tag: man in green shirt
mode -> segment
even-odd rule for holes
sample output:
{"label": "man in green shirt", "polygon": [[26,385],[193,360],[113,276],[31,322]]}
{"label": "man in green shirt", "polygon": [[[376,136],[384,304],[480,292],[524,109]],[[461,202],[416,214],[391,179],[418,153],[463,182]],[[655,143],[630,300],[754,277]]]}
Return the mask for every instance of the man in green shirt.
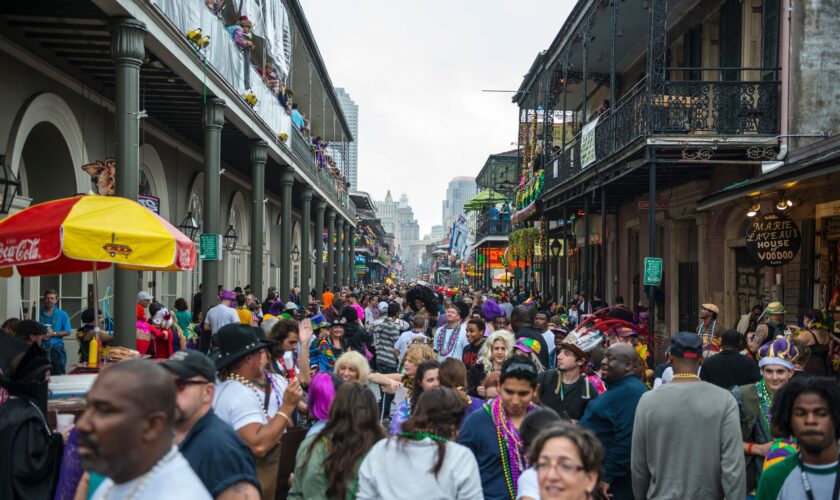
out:
{"label": "man in green shirt", "polygon": [[762,474],[756,496],[756,500],[797,500],[836,499],[840,493],[840,475],[838,471],[838,440],[840,436],[840,388],[834,380],[829,378],[814,377],[795,379],[786,384],[776,395],[772,413],[772,423],[782,435],[795,437],[799,445],[799,453],[791,455],[780,462],[770,467]]}

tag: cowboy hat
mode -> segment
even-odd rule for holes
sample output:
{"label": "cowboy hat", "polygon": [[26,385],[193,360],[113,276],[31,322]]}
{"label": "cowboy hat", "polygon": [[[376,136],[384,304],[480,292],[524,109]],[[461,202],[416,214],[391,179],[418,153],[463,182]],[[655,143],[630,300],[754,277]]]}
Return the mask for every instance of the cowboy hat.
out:
{"label": "cowboy hat", "polygon": [[260,329],[249,325],[236,323],[227,325],[219,329],[216,335],[218,346],[218,350],[212,355],[217,369],[222,369],[233,364],[251,353],[272,346],[276,343],[261,341],[259,338]]}

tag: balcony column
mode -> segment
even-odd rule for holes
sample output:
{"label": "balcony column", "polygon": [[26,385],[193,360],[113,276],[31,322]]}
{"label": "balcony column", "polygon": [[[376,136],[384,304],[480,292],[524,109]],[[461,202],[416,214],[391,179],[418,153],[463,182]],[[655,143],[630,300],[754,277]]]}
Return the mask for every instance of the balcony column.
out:
{"label": "balcony column", "polygon": [[[139,184],[139,90],[140,67],[145,56],[144,39],[147,31],[144,24],[136,20],[128,18],[118,18],[111,21],[109,28],[112,37],[111,56],[115,64],[115,139],[116,159],[119,170],[116,180],[116,195],[134,200],[138,200]],[[134,348],[135,344],[135,309],[137,289],[137,271],[114,268],[114,309],[116,345]]]}
{"label": "balcony column", "polygon": [[600,298],[607,304],[607,292],[606,288],[607,284],[606,274],[607,242],[606,234],[607,226],[606,221],[607,213],[606,188],[602,187],[601,190],[601,205],[600,210],[601,214],[600,235],[600,281],[599,285],[600,291]]}
{"label": "balcony column", "polygon": [[264,231],[265,167],[267,159],[267,145],[264,141],[254,140],[250,146],[250,158],[252,177],[251,199],[250,260],[249,264],[251,289],[257,294],[263,293],[263,259]]}
{"label": "balcony column", "polygon": [[[204,204],[202,229],[203,233],[218,235],[221,231],[220,216],[221,196],[220,192],[221,162],[220,157],[221,133],[224,122],[223,110],[226,104],[223,100],[216,98],[208,98],[203,111],[204,146]],[[219,271],[219,260],[202,260],[202,267],[203,294],[202,305],[205,311],[216,304],[216,295],[220,280]]]}
{"label": "balcony column", "polygon": [[292,190],[294,182],[294,174],[291,167],[283,167],[281,175],[281,243],[280,254],[278,260],[280,264],[280,280],[279,289],[281,298],[287,297],[291,289],[291,250],[292,228]]}
{"label": "balcony column", "polygon": [[587,112],[588,96],[588,72],[589,50],[590,38],[591,16],[589,16],[584,20],[583,31],[583,38],[582,71],[582,113],[583,115],[579,121],[585,124],[588,120]]}
{"label": "balcony column", "polygon": [[302,191],[301,226],[302,226],[301,235],[300,259],[301,263],[301,305],[304,307],[308,306],[310,299],[310,292],[312,288],[310,283],[311,265],[311,252],[312,246],[310,242],[311,204],[313,194],[313,190],[311,186],[307,184]]}
{"label": "balcony column", "polygon": [[562,150],[560,163],[560,171],[562,178],[566,177],[565,173],[567,166],[565,150],[566,146],[566,128],[567,130],[566,122],[568,117],[567,114],[567,90],[568,68],[568,60],[563,56],[564,58],[562,62],[563,80],[563,96],[562,100],[563,118],[563,127],[561,131]]}
{"label": "balcony column", "polygon": [[334,279],[335,275],[334,264],[335,260],[334,249],[334,243],[333,239],[335,235],[335,218],[336,214],[334,208],[328,207],[326,213],[327,250],[327,266],[325,280],[327,288],[331,290],[335,289],[335,284]]}
{"label": "balcony column", "polygon": [[666,0],[650,0],[649,9],[647,68],[646,90],[648,94],[647,107],[648,129],[654,126],[654,101],[657,103],[662,102],[665,84],[666,48],[667,12]]}
{"label": "balcony column", "polygon": [[583,288],[587,301],[591,307],[592,298],[590,284],[591,279],[590,266],[591,262],[590,253],[590,213],[591,209],[590,204],[590,200],[591,196],[588,193],[584,195],[584,209],[585,213],[584,218],[584,278]]}
{"label": "balcony column", "polygon": [[[616,62],[615,58],[617,33],[618,5],[621,2],[613,1],[611,12],[611,35],[610,58],[610,115],[612,118],[612,110],[614,110],[616,105]],[[615,151],[615,143],[616,119],[611,119],[609,139],[610,143],[609,152]]]}
{"label": "balcony column", "polygon": [[346,280],[349,287],[353,289],[355,282],[355,259],[354,230],[353,226],[348,222],[346,230],[347,251],[346,264]]}
{"label": "balcony column", "polygon": [[564,307],[568,305],[567,280],[567,267],[569,251],[570,246],[568,242],[569,233],[568,232],[568,227],[567,210],[565,206],[563,208],[563,247],[562,245],[563,252],[560,273],[560,293],[562,297]]}
{"label": "balcony column", "polygon": [[336,222],[335,232],[336,242],[336,250],[334,260],[336,268],[336,282],[337,286],[341,287],[345,285],[344,278],[344,243],[345,245],[344,236],[344,220],[340,217]]}
{"label": "balcony column", "polygon": [[315,253],[315,280],[316,298],[320,298],[324,290],[324,270],[323,247],[324,220],[326,203],[323,198],[318,198],[316,202],[315,233],[314,241]]}
{"label": "balcony column", "polygon": [[[650,148],[649,177],[649,199],[648,222],[648,257],[656,257],[656,222],[655,218],[656,198],[656,154],[654,148]],[[649,329],[651,333],[655,335],[655,330],[654,326],[656,321],[655,308],[655,287],[651,285],[648,289],[649,310],[650,324]],[[660,342],[656,342],[655,359],[658,363],[660,359],[664,360],[664,353]]]}

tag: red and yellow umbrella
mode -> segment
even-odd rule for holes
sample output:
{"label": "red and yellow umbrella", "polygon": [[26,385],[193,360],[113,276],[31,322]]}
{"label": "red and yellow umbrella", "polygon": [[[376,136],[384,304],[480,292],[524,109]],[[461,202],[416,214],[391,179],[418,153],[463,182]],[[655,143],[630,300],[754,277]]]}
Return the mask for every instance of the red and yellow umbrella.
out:
{"label": "red and yellow umbrella", "polygon": [[85,195],[51,201],[33,206],[0,221],[0,268],[15,267],[21,276],[35,276],[82,272],[106,268],[112,264],[128,269],[172,271],[193,269],[196,260],[194,243],[166,220],[134,201],[122,197]]}

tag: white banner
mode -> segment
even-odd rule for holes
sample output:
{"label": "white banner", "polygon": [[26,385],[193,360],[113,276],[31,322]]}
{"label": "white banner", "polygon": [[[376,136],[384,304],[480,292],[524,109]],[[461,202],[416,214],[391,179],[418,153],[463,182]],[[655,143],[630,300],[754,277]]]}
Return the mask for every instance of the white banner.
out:
{"label": "white banner", "polygon": [[581,137],[580,155],[581,161],[581,169],[585,169],[596,160],[596,150],[595,146],[596,132],[596,128],[599,117],[596,117],[594,120],[583,126]]}
{"label": "white banner", "polygon": [[467,257],[470,248],[472,244],[469,240],[469,231],[465,224],[461,223],[453,223],[452,235],[449,249],[452,254],[463,260]]}

